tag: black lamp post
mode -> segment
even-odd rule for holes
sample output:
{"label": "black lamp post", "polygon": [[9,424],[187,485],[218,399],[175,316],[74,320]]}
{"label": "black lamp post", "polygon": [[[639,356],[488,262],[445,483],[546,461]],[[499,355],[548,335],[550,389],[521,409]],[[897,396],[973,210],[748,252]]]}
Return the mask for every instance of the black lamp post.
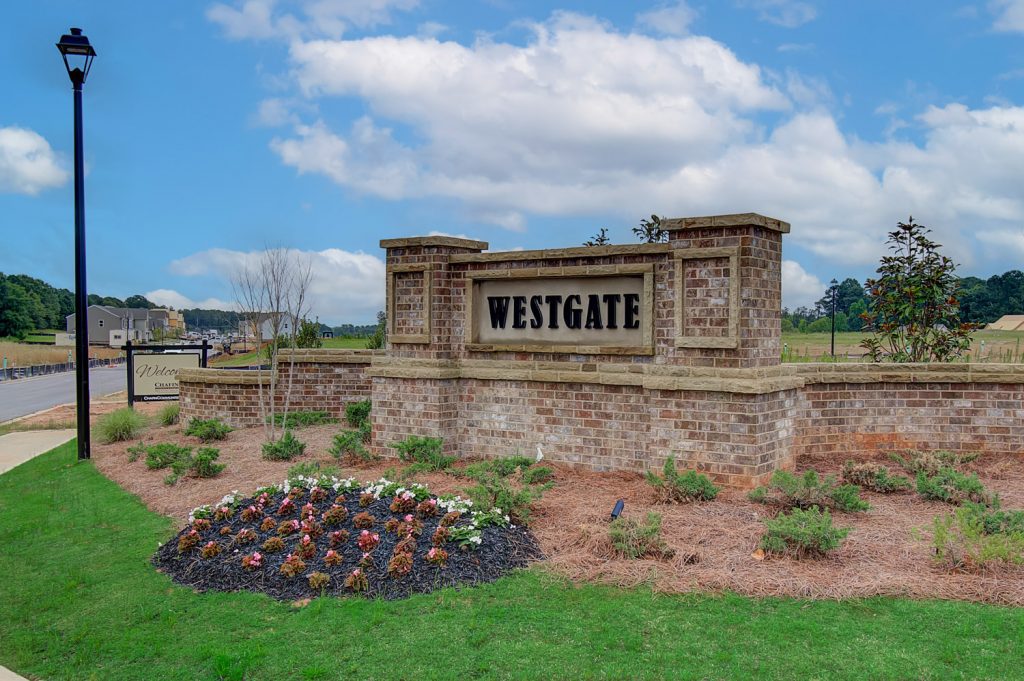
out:
{"label": "black lamp post", "polygon": [[82,122],[82,87],[85,82],[96,53],[86,37],[79,28],[70,28],[70,34],[64,34],[56,45],[62,56],[73,87],[74,98],[75,216],[75,269],[76,371],[77,433],[78,459],[90,459],[89,416],[89,360],[88,356],[89,334],[87,306],[84,197],[83,141]]}
{"label": "black lamp post", "polygon": [[835,359],[835,324],[836,310],[837,280],[833,278],[830,283],[831,295],[831,355],[834,361]]}

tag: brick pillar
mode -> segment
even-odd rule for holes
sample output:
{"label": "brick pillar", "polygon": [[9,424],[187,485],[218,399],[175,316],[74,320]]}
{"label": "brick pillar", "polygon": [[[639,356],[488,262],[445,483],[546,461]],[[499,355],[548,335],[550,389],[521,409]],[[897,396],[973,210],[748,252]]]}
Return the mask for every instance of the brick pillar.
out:
{"label": "brick pillar", "polygon": [[454,452],[458,412],[458,390],[454,380],[445,377],[445,363],[452,358],[453,325],[462,323],[464,296],[453,296],[453,285],[465,285],[460,281],[454,282],[449,269],[449,257],[458,254],[478,253],[488,248],[488,243],[450,237],[437,236],[381,240],[380,245],[386,250],[388,338],[387,345],[388,366],[369,373],[373,376],[372,398],[374,426],[372,448],[379,454],[394,454],[387,446],[410,435],[441,437],[446,441],[446,450]]}
{"label": "brick pillar", "polygon": [[668,231],[675,262],[675,277],[670,278],[675,304],[675,352],[672,358],[673,364],[727,368],[747,368],[775,366],[781,363],[781,269],[782,235],[790,231],[789,223],[753,213],[667,219],[660,224]]}

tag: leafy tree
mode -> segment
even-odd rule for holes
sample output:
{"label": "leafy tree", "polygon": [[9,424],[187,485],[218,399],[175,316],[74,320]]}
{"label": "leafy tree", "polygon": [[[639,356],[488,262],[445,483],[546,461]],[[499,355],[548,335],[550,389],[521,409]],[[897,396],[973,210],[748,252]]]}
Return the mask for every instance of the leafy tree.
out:
{"label": "leafy tree", "polygon": [[867,305],[865,300],[858,300],[850,306],[849,313],[847,320],[847,327],[849,331],[859,331],[863,328],[864,322],[862,315],[867,314]]}
{"label": "leafy tree", "polygon": [[583,245],[589,247],[609,245],[611,242],[607,234],[607,228],[601,228],[595,236],[583,243]]}
{"label": "leafy tree", "polygon": [[157,305],[150,301],[142,295],[137,294],[128,297],[124,301],[126,307],[135,308],[155,309]]}
{"label": "leafy tree", "polygon": [[386,342],[386,313],[380,310],[377,315],[377,326],[373,333],[368,339],[366,343],[366,348],[371,349],[384,349]]}
{"label": "leafy tree", "polygon": [[961,321],[958,299],[959,280],[955,275],[956,263],[937,251],[941,246],[926,237],[930,230],[911,219],[906,223],[898,223],[897,230],[889,233],[888,244],[892,255],[884,256],[877,271],[878,279],[867,279],[866,286],[869,297],[869,308],[865,322],[874,335],[861,343],[872,360],[904,362],[951,361],[960,357],[970,346],[970,333],[976,326]]}
{"label": "leafy tree", "polygon": [[662,243],[668,241],[668,232],[661,228],[661,217],[652,214],[649,220],[645,219],[641,219],[639,226],[632,229],[634,235],[640,238],[641,242],[646,243]]}
{"label": "leafy tree", "polygon": [[[853,304],[866,298],[862,284],[855,279],[851,277],[846,279],[836,287],[836,311],[849,315]],[[821,299],[816,302],[815,308],[819,316],[831,315],[832,297],[830,286]]]}
{"label": "leafy tree", "polygon": [[320,323],[307,320],[302,320],[299,325],[298,333],[296,335],[295,342],[296,348],[320,348],[323,344],[320,334]]}
{"label": "leafy tree", "polygon": [[34,327],[32,312],[33,302],[32,298],[25,289],[10,278],[0,275],[0,336],[12,336],[22,340]]}

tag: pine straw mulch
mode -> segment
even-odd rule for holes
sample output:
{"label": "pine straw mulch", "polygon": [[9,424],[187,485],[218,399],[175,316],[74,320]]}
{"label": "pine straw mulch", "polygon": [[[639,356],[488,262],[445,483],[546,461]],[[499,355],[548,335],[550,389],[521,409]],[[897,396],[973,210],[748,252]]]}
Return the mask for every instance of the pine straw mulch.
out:
{"label": "pine straw mulch", "polygon": [[[1024,568],[1011,568],[983,574],[951,573],[934,563],[930,544],[932,520],[952,508],[942,503],[922,501],[913,492],[888,495],[865,493],[873,509],[863,514],[834,513],[835,524],[853,528],[848,538],[832,556],[817,560],[779,558],[755,559],[752,555],[763,532],[762,519],[772,511],[767,507],[747,501],[745,493],[725,489],[714,502],[683,505],[659,505],[644,478],[634,473],[596,473],[554,464],[556,486],[536,505],[530,527],[547,559],[540,565],[571,580],[627,586],[648,585],[657,591],[726,590],[753,596],[785,596],[832,599],[881,595],[965,600],[1024,606]],[[191,508],[215,501],[232,489],[247,494],[259,486],[283,481],[290,466],[300,461],[337,462],[327,453],[338,425],[299,429],[296,434],[307,446],[306,455],[292,462],[271,462],[261,459],[262,428],[239,429],[218,445],[227,468],[217,479],[184,479],[172,488],[163,484],[164,471],[147,471],[142,460],[128,464],[125,451],[128,444],[94,445],[93,456],[97,468],[128,491],[138,495],[149,508],[184,523]],[[672,560],[628,560],[615,556],[607,534],[608,514],[617,499],[625,499],[625,516],[642,517],[649,510],[663,514],[663,537],[676,554]],[[1024,456],[988,455],[971,465],[988,488],[1000,493],[1004,508],[1024,508]],[[463,491],[469,482],[446,474],[415,475],[436,494]],[[153,427],[144,432],[144,443],[169,442],[198,446],[197,440],[181,435],[179,427]],[[400,462],[392,459],[370,465],[342,466],[343,473],[365,481],[375,479]],[[843,460],[841,456],[833,460],[800,460],[797,468],[838,473]]]}

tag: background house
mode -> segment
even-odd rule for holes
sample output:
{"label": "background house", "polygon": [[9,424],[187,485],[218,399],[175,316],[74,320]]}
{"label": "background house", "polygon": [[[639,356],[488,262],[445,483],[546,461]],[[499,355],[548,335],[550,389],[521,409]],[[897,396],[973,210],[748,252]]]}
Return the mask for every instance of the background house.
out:
{"label": "background house", "polygon": [[[181,312],[160,308],[153,309],[141,308],[119,308],[101,305],[91,305],[88,309],[88,335],[90,344],[99,344],[120,347],[128,340],[135,342],[148,342],[181,335],[186,330]],[[76,313],[66,316],[66,330],[70,335],[77,332]]]}
{"label": "background house", "polygon": [[278,335],[287,336],[293,335],[290,317],[283,313],[277,312],[275,313],[261,313],[253,317],[244,319],[239,322],[238,333],[244,338],[254,339],[258,337],[264,340],[271,340],[274,336],[275,321],[277,321]]}

